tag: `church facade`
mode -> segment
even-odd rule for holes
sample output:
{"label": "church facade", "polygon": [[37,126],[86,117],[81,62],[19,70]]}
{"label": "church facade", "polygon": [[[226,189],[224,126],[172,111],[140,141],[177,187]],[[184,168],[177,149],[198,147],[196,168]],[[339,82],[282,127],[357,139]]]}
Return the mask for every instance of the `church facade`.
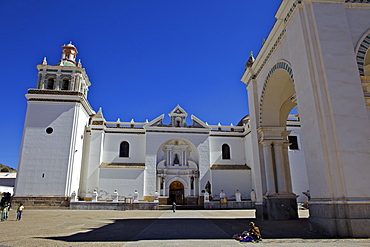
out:
{"label": "church facade", "polygon": [[[73,192],[77,194],[80,200],[91,200],[94,191],[98,192],[98,200],[111,200],[115,190],[119,193],[120,199],[137,196],[141,201],[154,201],[154,196],[159,195],[159,204],[168,204],[172,203],[194,205],[200,204],[199,198],[204,195],[206,185],[210,184],[210,190],[212,198],[218,200],[222,191],[229,200],[235,200],[235,193],[239,191],[242,200],[250,200],[250,193],[254,187],[251,169],[251,148],[249,118],[245,117],[237,126],[209,125],[195,116],[190,116],[192,124],[187,124],[188,113],[178,105],[169,114],[171,121],[167,124],[163,123],[164,114],[153,120],[140,123],[136,122],[106,121],[101,108],[97,113],[93,111],[87,99],[88,88],[91,84],[85,71],[76,60],[77,49],[71,43],[62,47],[62,58],[57,65],[47,65],[46,59],[38,67],[38,81],[36,89],[30,89],[27,95],[28,105],[19,164],[19,169],[15,195],[20,196],[70,196]],[[304,162],[301,144],[296,139],[297,146],[291,153],[291,159],[296,159],[293,163],[300,164]],[[303,176],[297,183],[298,195],[309,188]],[[299,138],[299,121],[295,117],[290,127],[296,129],[294,137]],[[301,195],[301,201],[305,201],[306,197]]]}

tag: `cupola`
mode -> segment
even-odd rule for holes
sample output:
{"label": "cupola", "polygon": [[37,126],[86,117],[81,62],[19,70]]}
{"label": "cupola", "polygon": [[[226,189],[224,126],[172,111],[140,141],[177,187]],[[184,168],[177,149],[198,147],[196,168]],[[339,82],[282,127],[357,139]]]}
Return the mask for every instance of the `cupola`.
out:
{"label": "cupola", "polygon": [[74,46],[71,41],[69,44],[62,46],[62,58],[58,64],[56,65],[63,66],[75,66],[77,65],[76,60],[76,56],[78,52],[75,46]]}

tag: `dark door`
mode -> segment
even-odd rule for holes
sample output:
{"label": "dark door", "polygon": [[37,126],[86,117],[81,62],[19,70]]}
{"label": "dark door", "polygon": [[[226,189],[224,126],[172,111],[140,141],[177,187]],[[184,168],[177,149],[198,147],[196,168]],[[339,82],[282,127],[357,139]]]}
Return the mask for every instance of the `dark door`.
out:
{"label": "dark door", "polygon": [[174,181],[176,182],[172,182],[170,186],[170,190],[169,194],[170,202],[168,203],[172,204],[174,202],[178,205],[180,205],[184,203],[184,187],[182,183],[178,181]]}

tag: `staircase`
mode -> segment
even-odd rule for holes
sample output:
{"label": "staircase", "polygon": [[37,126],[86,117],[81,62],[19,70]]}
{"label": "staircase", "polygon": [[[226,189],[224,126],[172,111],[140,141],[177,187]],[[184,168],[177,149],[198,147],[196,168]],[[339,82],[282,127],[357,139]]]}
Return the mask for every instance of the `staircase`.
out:
{"label": "staircase", "polygon": [[[204,206],[194,205],[176,205],[176,210],[200,210],[204,209]],[[159,205],[158,208],[160,210],[172,210],[172,205]]]}

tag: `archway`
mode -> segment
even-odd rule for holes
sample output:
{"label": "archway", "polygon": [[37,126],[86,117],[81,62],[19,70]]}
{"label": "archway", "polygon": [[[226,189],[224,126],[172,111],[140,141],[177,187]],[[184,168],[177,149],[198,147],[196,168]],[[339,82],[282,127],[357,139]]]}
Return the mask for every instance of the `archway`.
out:
{"label": "archway", "polygon": [[369,117],[370,115],[370,51],[370,31],[368,31],[366,35],[362,38],[360,43],[358,45],[357,50],[356,61],[357,59],[357,64],[360,76],[366,104],[368,111]]}
{"label": "archway", "polygon": [[293,108],[297,106],[292,70],[287,62],[281,60],[272,67],[267,76],[260,97],[259,120],[259,126],[258,130],[260,148],[263,155],[261,158],[262,182],[262,194],[264,197],[263,209],[259,209],[264,212],[262,218],[278,220],[291,219],[298,218],[296,198],[295,194],[293,193],[291,175],[288,154],[288,148],[289,144],[288,137],[290,131],[287,131],[286,126],[289,114]]}
{"label": "archway", "polygon": [[175,181],[171,183],[169,187],[169,197],[170,203],[176,202],[175,203],[178,205],[184,204],[184,185],[179,181]]}

